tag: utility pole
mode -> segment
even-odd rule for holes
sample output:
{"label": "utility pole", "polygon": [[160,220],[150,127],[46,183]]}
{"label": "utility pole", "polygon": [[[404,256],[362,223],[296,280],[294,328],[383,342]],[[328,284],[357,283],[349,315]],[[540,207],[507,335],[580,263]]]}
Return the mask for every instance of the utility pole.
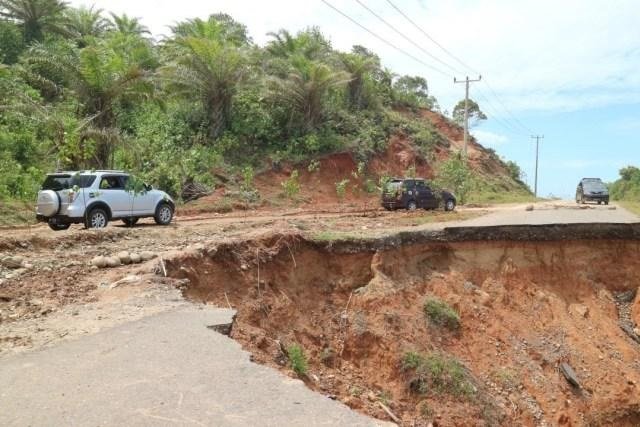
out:
{"label": "utility pole", "polygon": [[465,100],[464,123],[464,146],[463,153],[466,160],[467,157],[467,152],[468,130],[468,115],[469,87],[469,83],[478,82],[481,80],[481,76],[479,75],[478,79],[470,80],[468,76],[466,76],[465,80],[457,80],[454,76],[454,83],[465,83]]}
{"label": "utility pole", "polygon": [[539,147],[539,140],[544,138],[544,135],[532,135],[531,138],[536,140],[536,151],[535,172],[534,191],[534,195],[537,199],[537,191],[538,173],[538,169]]}

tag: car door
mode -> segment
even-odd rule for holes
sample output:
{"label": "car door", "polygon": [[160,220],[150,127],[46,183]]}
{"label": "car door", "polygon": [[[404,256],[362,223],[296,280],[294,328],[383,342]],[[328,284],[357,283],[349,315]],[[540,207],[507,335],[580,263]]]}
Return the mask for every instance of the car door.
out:
{"label": "car door", "polygon": [[418,207],[427,208],[434,207],[434,203],[435,199],[433,194],[430,188],[426,185],[424,181],[416,181],[416,187],[419,200],[418,202]]}
{"label": "car door", "polygon": [[131,215],[132,202],[130,193],[126,189],[126,176],[118,175],[102,175],[99,187],[100,194],[99,199],[105,201],[111,210],[112,217],[126,217]]}
{"label": "car door", "polygon": [[156,195],[153,190],[145,190],[139,191],[132,191],[133,205],[132,216],[138,216],[153,215],[155,212],[155,202]]}

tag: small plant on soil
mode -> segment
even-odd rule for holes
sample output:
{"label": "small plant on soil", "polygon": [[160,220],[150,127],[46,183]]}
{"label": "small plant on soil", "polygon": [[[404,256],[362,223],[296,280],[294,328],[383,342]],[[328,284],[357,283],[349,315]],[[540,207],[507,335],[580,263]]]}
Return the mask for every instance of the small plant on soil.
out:
{"label": "small plant on soil", "polygon": [[302,348],[299,344],[291,344],[287,349],[287,353],[290,363],[290,365],[294,372],[300,376],[306,375],[308,370],[308,365],[306,357]]}
{"label": "small plant on soil", "polygon": [[419,404],[421,416],[426,419],[432,419],[434,415],[434,411],[426,400],[424,401],[423,401]]}
{"label": "small plant on soil", "polygon": [[344,199],[346,192],[347,185],[349,184],[350,180],[348,179],[343,179],[342,181],[338,182],[335,183],[336,187],[336,193],[339,199],[342,200]]}
{"label": "small plant on soil", "polygon": [[292,199],[299,193],[300,189],[300,184],[298,180],[298,171],[294,170],[286,181],[281,182],[282,190],[283,188],[283,193],[287,198]]}
{"label": "small plant on soil", "polygon": [[444,302],[436,298],[428,298],[425,302],[423,307],[425,315],[429,318],[430,321],[437,325],[445,327],[452,330],[459,329],[460,325],[460,318],[458,314],[454,309]]}
{"label": "small plant on soil", "polygon": [[318,160],[314,159],[309,164],[307,168],[308,172],[312,173],[320,170],[320,163]]}
{"label": "small plant on soil", "polygon": [[402,371],[413,373],[409,378],[409,388],[414,392],[420,394],[449,394],[458,397],[471,397],[475,392],[466,369],[457,359],[446,355],[435,352],[429,353],[425,355],[414,352],[406,352],[402,361]]}

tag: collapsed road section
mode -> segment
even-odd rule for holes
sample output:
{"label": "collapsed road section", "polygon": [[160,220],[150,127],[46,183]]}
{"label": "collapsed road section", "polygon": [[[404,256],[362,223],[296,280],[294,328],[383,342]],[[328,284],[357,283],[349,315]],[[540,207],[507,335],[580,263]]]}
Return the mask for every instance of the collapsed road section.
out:
{"label": "collapsed road section", "polygon": [[[409,232],[371,239],[316,240],[299,234],[277,234],[250,241],[232,240],[179,254],[165,261],[168,275],[181,281],[184,295],[194,301],[234,307],[238,313],[230,335],[251,352],[255,361],[279,368],[304,380],[308,387],[364,413],[405,425],[637,425],[640,421],[640,346],[636,340],[640,321],[640,258],[640,224],[572,224],[562,225],[452,228],[436,231]],[[624,295],[624,314],[620,310],[620,295]]]}

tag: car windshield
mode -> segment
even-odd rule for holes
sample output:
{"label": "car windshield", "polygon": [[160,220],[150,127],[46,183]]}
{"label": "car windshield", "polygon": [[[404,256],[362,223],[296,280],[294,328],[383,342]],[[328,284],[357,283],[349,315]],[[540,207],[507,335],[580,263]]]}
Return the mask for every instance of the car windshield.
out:
{"label": "car windshield", "polygon": [[93,175],[77,175],[62,174],[58,175],[48,175],[42,185],[42,190],[49,190],[58,191],[72,188],[76,186],[80,188],[86,188],[92,185],[97,176]]}
{"label": "car windshield", "polygon": [[598,180],[584,180],[583,185],[584,189],[590,191],[607,191],[607,188],[602,181]]}

